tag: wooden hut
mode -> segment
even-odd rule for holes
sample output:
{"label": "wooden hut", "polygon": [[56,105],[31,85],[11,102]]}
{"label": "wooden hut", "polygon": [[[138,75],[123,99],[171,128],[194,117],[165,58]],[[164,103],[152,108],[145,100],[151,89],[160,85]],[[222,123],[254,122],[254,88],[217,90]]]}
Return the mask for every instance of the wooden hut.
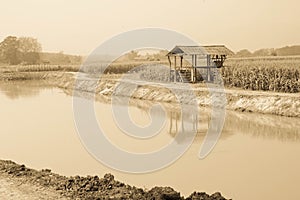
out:
{"label": "wooden hut", "polygon": [[215,45],[211,46],[177,46],[172,49],[167,55],[169,61],[170,67],[170,79],[176,82],[190,82],[195,83],[204,80],[208,82],[213,82],[214,80],[215,73],[217,69],[223,67],[223,64],[228,55],[233,55],[233,52],[223,45]]}

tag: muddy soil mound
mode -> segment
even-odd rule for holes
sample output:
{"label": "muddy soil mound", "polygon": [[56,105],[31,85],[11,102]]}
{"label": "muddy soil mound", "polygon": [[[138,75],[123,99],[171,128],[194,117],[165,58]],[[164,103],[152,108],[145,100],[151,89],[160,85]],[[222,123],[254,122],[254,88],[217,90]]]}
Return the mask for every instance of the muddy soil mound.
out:
{"label": "muddy soil mound", "polygon": [[[180,193],[169,187],[155,187],[148,191],[143,189],[128,185],[115,180],[113,174],[106,174],[102,179],[97,176],[93,176],[81,177],[82,176],[68,177],[63,176],[50,172],[52,170],[46,169],[39,171],[25,167],[25,165],[19,165],[11,161],[0,161],[0,174],[7,174],[10,178],[18,180],[22,183],[28,183],[45,187],[55,190],[63,197],[74,199],[88,199],[92,200],[97,199],[136,199],[167,200],[181,200],[185,199]],[[195,192],[188,197],[186,199],[191,200],[227,200],[219,193],[215,193],[211,195],[204,193]]]}

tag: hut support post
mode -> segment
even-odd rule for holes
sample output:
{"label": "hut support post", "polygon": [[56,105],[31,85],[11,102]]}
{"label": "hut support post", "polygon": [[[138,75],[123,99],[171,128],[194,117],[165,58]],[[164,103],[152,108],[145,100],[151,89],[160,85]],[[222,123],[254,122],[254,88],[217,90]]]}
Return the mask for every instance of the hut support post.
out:
{"label": "hut support post", "polygon": [[183,56],[181,56],[180,59],[180,70],[182,70],[183,64]]}
{"label": "hut support post", "polygon": [[194,69],[193,67],[194,73],[193,82],[196,82],[196,73],[197,59],[197,55],[195,55],[194,60]]}
{"label": "hut support post", "polygon": [[197,55],[192,55],[192,61],[191,76],[191,82],[193,82],[193,84],[196,80],[196,73],[197,59]]}
{"label": "hut support post", "polygon": [[211,80],[210,76],[210,72],[211,60],[211,56],[209,55],[207,55],[207,68],[208,66],[207,71],[207,81],[210,82],[211,81],[210,78]]}
{"label": "hut support post", "polygon": [[169,55],[168,58],[170,69],[169,79],[171,83],[171,70],[172,72],[171,66],[172,68],[170,57]]}
{"label": "hut support post", "polygon": [[194,70],[194,61],[195,55],[192,55],[192,62],[191,73],[190,71],[191,75],[191,80],[189,81],[193,82]]}
{"label": "hut support post", "polygon": [[174,56],[174,82],[178,81],[177,80],[177,69],[176,65],[177,65],[176,61],[176,59],[177,61],[176,56]]}

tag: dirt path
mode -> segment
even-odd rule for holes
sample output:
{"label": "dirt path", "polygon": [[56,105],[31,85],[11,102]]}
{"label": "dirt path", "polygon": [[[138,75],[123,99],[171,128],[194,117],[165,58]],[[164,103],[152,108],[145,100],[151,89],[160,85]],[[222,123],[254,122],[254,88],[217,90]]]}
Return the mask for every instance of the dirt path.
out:
{"label": "dirt path", "polygon": [[29,183],[25,183],[22,179],[13,179],[9,177],[4,175],[0,175],[0,199],[3,200],[16,200],[14,199],[23,200],[42,200],[47,199],[51,200],[53,199],[62,200],[66,199],[56,192],[44,187],[34,185]]}

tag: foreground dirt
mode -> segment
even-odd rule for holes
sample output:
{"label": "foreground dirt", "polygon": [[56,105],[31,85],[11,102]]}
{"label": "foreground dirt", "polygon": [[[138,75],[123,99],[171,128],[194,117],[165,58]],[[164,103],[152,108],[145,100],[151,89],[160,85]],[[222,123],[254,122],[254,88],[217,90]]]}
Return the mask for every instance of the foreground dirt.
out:
{"label": "foreground dirt", "polygon": [[180,193],[169,187],[155,187],[148,191],[143,189],[128,185],[115,180],[113,175],[107,174],[102,178],[95,176],[79,177],[81,176],[69,177],[62,176],[53,173],[47,169],[39,171],[27,168],[23,165],[19,165],[11,161],[0,161],[0,199],[34,199],[56,199],[60,200],[67,199],[135,199],[168,200],[181,200],[185,199],[190,200],[226,200],[219,192],[210,195],[203,193],[195,192],[186,198],[182,197]]}
{"label": "foreground dirt", "polygon": [[13,200],[18,199],[22,200],[23,199],[34,200],[55,199],[62,200],[69,199],[64,197],[60,194],[55,191],[52,191],[51,189],[44,187],[28,183],[25,182],[20,179],[15,179],[9,176],[2,174],[0,176],[0,199],[5,200]]}

